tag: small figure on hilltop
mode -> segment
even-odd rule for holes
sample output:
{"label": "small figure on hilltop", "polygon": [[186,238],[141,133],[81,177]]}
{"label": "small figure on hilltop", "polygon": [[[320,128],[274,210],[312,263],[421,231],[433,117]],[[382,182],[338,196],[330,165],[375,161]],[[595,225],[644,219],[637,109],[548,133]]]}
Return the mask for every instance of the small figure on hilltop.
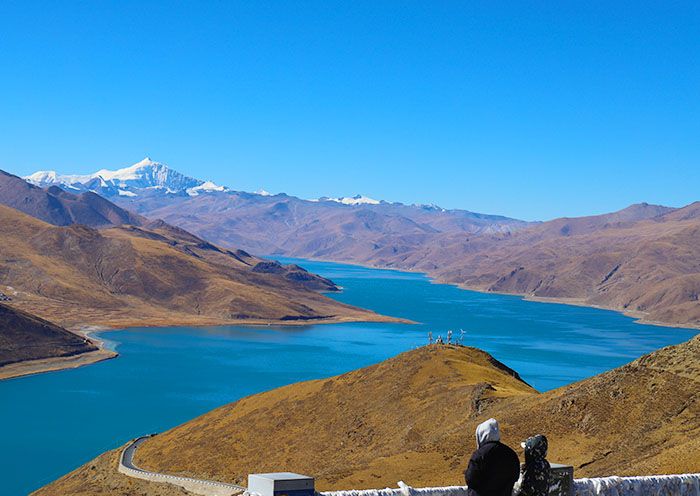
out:
{"label": "small figure on hilltop", "polygon": [[447,333],[447,344],[451,344],[452,338],[452,330],[448,330]]}
{"label": "small figure on hilltop", "polygon": [[524,449],[525,462],[521,467],[521,471],[520,478],[516,484],[514,494],[516,496],[546,496],[549,494],[550,476],[550,465],[546,458],[548,446],[547,438],[543,435],[539,434],[525,440],[521,445]]}
{"label": "small figure on hilltop", "polygon": [[441,335],[440,334],[436,340],[436,344],[444,344],[444,343],[443,339]]}
{"label": "small figure on hilltop", "polygon": [[492,418],[476,426],[476,433],[477,448],[472,455],[465,473],[465,480],[468,486],[468,496],[511,496],[515,482],[519,479],[520,465],[517,454],[508,446],[500,442],[500,434],[498,422]]}
{"label": "small figure on hilltop", "polygon": [[429,331],[428,336],[429,341],[429,345],[432,345],[433,343],[433,336],[432,331]]}

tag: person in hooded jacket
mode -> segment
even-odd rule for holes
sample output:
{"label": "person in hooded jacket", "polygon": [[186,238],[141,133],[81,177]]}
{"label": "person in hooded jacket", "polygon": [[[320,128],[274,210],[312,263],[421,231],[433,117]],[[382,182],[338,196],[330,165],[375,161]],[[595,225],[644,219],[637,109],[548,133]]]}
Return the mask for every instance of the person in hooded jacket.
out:
{"label": "person in hooded jacket", "polygon": [[543,435],[539,434],[525,440],[521,445],[524,449],[524,453],[525,461],[521,468],[521,475],[514,492],[514,496],[547,496],[549,492],[550,476],[550,465],[546,458],[548,446],[547,438]]}
{"label": "person in hooded jacket", "polygon": [[500,442],[500,434],[498,422],[492,418],[477,426],[476,433],[477,449],[472,455],[465,473],[465,480],[469,489],[468,496],[511,496],[514,484],[518,479],[520,471],[520,464],[517,454],[511,448]]}

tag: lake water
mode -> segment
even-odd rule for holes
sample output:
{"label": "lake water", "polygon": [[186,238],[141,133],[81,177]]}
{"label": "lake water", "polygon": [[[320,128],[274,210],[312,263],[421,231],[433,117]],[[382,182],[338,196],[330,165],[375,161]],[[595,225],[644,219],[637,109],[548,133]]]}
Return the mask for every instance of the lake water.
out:
{"label": "lake water", "polygon": [[465,344],[481,347],[519,372],[526,381],[543,392],[621,365],[659,347],[688,340],[697,331],[634,324],[633,320],[615,312],[562,305],[527,302],[518,297],[478,293],[432,283],[423,275],[320,262],[297,261],[310,270],[331,278],[345,290],[334,297],[345,302],[420,322],[416,325],[382,324],[347,324],[298,327],[242,327],[133,329],[100,333],[120,352],[119,358],[78,369],[0,381],[0,468],[5,496],[25,495],[105,451],[112,449],[141,434],[162,431],[237,398],[297,381],[330,376],[377,362],[426,343],[428,329],[444,336],[448,328],[467,330]]}

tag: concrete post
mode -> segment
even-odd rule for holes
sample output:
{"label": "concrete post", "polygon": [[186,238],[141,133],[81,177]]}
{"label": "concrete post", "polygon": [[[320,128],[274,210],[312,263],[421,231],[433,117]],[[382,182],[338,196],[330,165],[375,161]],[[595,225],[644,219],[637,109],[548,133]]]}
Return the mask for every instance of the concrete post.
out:
{"label": "concrete post", "polygon": [[549,496],[573,496],[573,475],[574,471],[573,466],[553,463],[550,463],[550,485]]}

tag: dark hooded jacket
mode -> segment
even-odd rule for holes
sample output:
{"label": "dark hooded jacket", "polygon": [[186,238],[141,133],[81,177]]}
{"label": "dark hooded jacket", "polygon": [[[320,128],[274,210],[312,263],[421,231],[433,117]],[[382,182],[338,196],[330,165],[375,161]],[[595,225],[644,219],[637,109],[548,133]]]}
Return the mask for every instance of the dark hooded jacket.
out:
{"label": "dark hooded jacket", "polygon": [[537,435],[529,438],[522,444],[524,448],[525,462],[521,468],[520,486],[516,494],[518,496],[547,496],[549,492],[550,474],[550,465],[546,458],[548,446],[547,438],[543,435]]}
{"label": "dark hooded jacket", "polygon": [[520,466],[517,454],[510,448],[500,442],[500,434],[497,421],[494,419],[490,419],[478,426],[476,431],[477,449],[472,455],[465,473],[465,480],[469,488],[469,496],[511,496],[514,484],[518,480]]}

